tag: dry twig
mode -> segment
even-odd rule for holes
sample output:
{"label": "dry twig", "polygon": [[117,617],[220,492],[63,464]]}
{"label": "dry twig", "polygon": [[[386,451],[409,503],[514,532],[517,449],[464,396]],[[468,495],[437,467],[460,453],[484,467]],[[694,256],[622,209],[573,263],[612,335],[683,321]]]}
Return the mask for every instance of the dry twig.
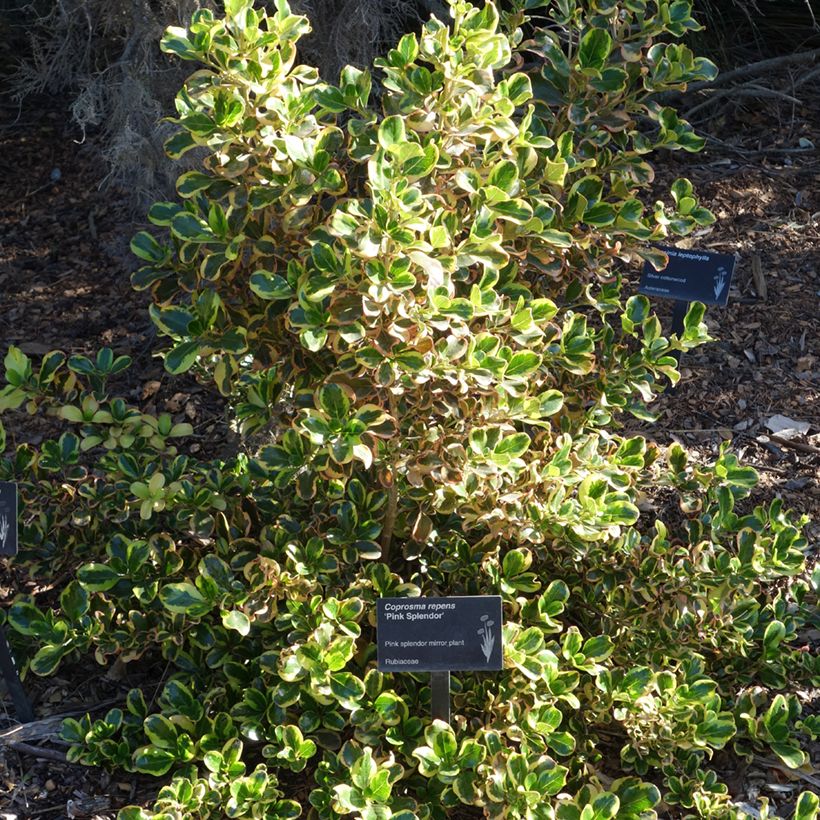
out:
{"label": "dry twig", "polygon": [[68,711],[39,720],[19,725],[0,733],[0,744],[5,745],[32,740],[40,740],[54,736],[58,734],[65,718],[94,712],[122,702],[122,698],[116,698],[90,705],[84,708]]}
{"label": "dry twig", "polygon": [[720,74],[713,80],[703,81],[690,84],[687,89],[686,93],[727,85],[737,80],[764,75],[782,67],[813,62],[820,56],[820,48],[771,58],[749,64]]}
{"label": "dry twig", "polygon": [[59,751],[32,745],[22,742],[16,741],[8,744],[9,748],[13,749],[19,753],[31,755],[41,759],[45,759],[61,763],[68,763],[65,753]]}
{"label": "dry twig", "polygon": [[698,112],[723,99],[736,97],[751,98],[773,98],[799,105],[803,104],[801,100],[784,92],[758,85],[754,83],[750,83],[740,86],[734,86],[728,89],[722,89],[710,94],[708,98],[689,109],[684,115],[689,121]]}
{"label": "dry twig", "polygon": [[755,756],[755,761],[762,765],[776,769],[786,774],[803,780],[816,788],[820,788],[820,779],[814,776],[817,772],[810,774],[798,769],[789,768],[777,760],[770,758],[764,758],[759,756]]}
{"label": "dry twig", "polygon": [[820,455],[820,448],[805,443],[783,438],[773,434],[768,434],[769,440],[783,447],[790,448],[805,453],[815,455]]}

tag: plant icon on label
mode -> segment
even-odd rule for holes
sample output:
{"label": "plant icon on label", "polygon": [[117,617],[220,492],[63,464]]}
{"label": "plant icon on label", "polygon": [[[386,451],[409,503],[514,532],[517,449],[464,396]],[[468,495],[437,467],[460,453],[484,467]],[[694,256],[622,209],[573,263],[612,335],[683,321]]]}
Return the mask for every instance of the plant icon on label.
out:
{"label": "plant icon on label", "polygon": [[714,277],[714,290],[715,298],[718,299],[725,286],[727,278],[727,271],[722,267],[718,269],[718,273]]}
{"label": "plant icon on label", "polygon": [[481,648],[488,664],[489,663],[494,644],[494,637],[490,628],[494,625],[494,621],[489,620],[489,616],[485,614],[480,619],[484,625],[477,630],[477,634],[482,638],[481,643]]}
{"label": "plant icon on label", "polygon": [[4,514],[0,519],[0,552],[5,548],[6,542],[10,529],[9,523],[7,518]]}

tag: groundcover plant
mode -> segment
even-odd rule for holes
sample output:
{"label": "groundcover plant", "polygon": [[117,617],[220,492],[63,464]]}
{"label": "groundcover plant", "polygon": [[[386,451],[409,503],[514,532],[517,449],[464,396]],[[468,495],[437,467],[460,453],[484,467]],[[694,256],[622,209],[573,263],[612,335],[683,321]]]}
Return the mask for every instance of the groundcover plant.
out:
{"label": "groundcover plant", "polygon": [[[686,179],[675,182],[666,201],[646,206],[640,197],[654,177],[649,154],[665,149],[700,150],[703,141],[656,96],[715,72],[676,40],[697,27],[688,0],[522,0],[506,11],[454,2],[447,22],[433,18],[375,64],[381,91],[372,93],[370,72],[348,67],[333,87],[296,61],[298,39],[309,26],[280,0],[268,14],[244,0],[228,0],[224,18],[200,9],[186,29],[168,29],[163,48],[199,65],[177,97],[179,133],[167,144],[173,158],[198,149],[202,167],[179,177],[180,202],[158,202],[148,212],[156,231],[138,233],[131,247],[145,262],[132,281],[151,296],[151,318],[171,343],[163,356],[169,373],[191,371],[224,394],[243,445],[228,461],[179,454],[191,426],[147,414],[108,393],[108,379],[130,363],[106,349],[93,359],[53,352],[37,367],[15,347],[8,352],[0,409],[53,413],[68,424],[60,439],[6,453],[0,478],[18,482],[24,500],[19,567],[38,577],[71,578],[55,601],[19,596],[7,613],[29,673],[45,676],[89,653],[103,666],[163,657],[167,671],[156,698],[137,689],[103,718],[65,721],[71,760],[167,777],[153,808],[125,807],[120,819],[230,817],[489,818],[742,817],[712,765],[717,749],[730,761],[764,753],[798,769],[819,729],[817,716],[804,716],[795,689],[818,684],[818,659],[799,649],[798,634],[816,622],[817,574],[806,570],[804,521],[774,503],[753,508],[747,500],[757,477],[725,447],[712,464],[692,463],[683,449],[619,434],[624,417],[651,418],[650,400],[678,376],[673,353],[708,341],[701,304],[690,309],[681,338],[665,336],[651,306],[620,277],[643,258],[664,264],[652,243],[713,222]],[[452,725],[427,719],[431,691],[425,674],[380,674],[375,665],[375,601],[381,597],[486,593],[503,596],[504,670],[454,675]],[[816,817],[818,798],[806,791],[796,803],[799,820]]]}

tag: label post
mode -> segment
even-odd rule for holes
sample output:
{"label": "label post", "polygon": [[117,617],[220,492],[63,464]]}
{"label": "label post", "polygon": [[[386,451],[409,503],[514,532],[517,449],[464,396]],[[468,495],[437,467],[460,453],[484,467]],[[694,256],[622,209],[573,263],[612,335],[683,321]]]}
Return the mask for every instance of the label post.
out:
{"label": "label post", "polygon": [[20,723],[28,723],[34,720],[33,710],[20,680],[14,659],[3,627],[0,625],[0,672],[5,681],[12,699],[17,717]]}
{"label": "label post", "polygon": [[[0,481],[0,556],[10,557],[16,555],[18,548],[18,498],[17,485],[13,482]],[[34,720],[33,710],[20,680],[15,661],[3,626],[0,624],[0,674],[4,678],[13,702],[18,719],[23,724]]]}
{"label": "label post", "polygon": [[434,720],[441,720],[449,724],[450,720],[450,671],[431,672],[431,715]]}

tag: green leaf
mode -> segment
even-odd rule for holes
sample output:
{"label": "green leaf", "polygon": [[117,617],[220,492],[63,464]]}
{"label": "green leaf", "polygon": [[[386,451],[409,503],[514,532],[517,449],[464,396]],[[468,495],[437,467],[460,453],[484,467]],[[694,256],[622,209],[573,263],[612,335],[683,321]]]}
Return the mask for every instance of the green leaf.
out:
{"label": "green leaf", "polygon": [[71,620],[75,621],[79,619],[89,611],[89,599],[88,592],[76,581],[71,581],[65,588],[60,596],[60,603],[63,613]]}
{"label": "green leaf", "polygon": [[91,563],[85,565],[80,568],[77,574],[78,579],[84,588],[91,592],[103,592],[112,588],[120,579],[120,575],[112,568],[106,564],[96,563]]}
{"label": "green leaf", "polygon": [[617,796],[608,792],[603,792],[595,797],[590,807],[594,812],[589,816],[594,818],[594,820],[608,820],[618,816],[620,802]]}
{"label": "green leaf", "polygon": [[66,645],[46,644],[37,651],[30,663],[30,670],[35,674],[39,676],[49,676],[55,671],[64,657],[71,651],[71,647]]}
{"label": "green leaf", "polygon": [[684,318],[685,337],[691,337],[695,339],[707,338],[707,333],[705,325],[703,321],[705,314],[706,308],[704,304],[699,302],[693,302]]}
{"label": "green leaf", "polygon": [[[177,191],[182,198],[189,198],[201,192],[206,190],[217,180],[213,177],[198,171],[189,171],[178,178],[176,184]],[[175,212],[166,214],[171,217],[167,224],[172,225],[175,217],[180,214],[190,213],[177,205]]]}
{"label": "green leaf", "polygon": [[645,667],[640,667],[630,671],[625,675],[619,688],[628,694],[633,701],[638,699],[646,690],[653,678],[652,671]]}
{"label": "green leaf", "polygon": [[212,604],[208,602],[195,586],[189,582],[167,584],[160,590],[159,595],[160,600],[167,610],[174,613],[184,614],[193,617],[200,617],[212,610]]}
{"label": "green leaf", "polygon": [[164,149],[169,158],[176,160],[181,158],[186,152],[198,146],[198,144],[193,135],[184,131],[182,131],[169,138],[164,144]]}
{"label": "green leaf", "polygon": [[331,691],[336,698],[341,701],[354,701],[358,700],[364,696],[365,690],[364,685],[361,680],[351,673],[343,672],[339,672],[332,675],[330,679],[330,687]]}
{"label": "green leaf", "polygon": [[250,275],[249,281],[249,286],[252,292],[263,299],[268,300],[291,299],[295,294],[285,278],[278,274],[272,273],[263,270],[259,270]]}
{"label": "green leaf", "polygon": [[153,820],[155,814],[144,809],[138,806],[129,806],[119,810],[117,816],[118,820]]}
{"label": "green leaf", "polygon": [[[278,820],[295,820],[302,815],[302,807],[298,802],[291,800],[277,800],[272,807],[272,814]],[[396,816],[394,813],[393,818],[395,820]]]}
{"label": "green leaf", "polygon": [[549,390],[538,396],[539,408],[540,417],[548,417],[553,415],[562,409],[564,402],[564,396],[559,390]]}
{"label": "green leaf", "polygon": [[174,750],[177,746],[178,733],[176,728],[170,720],[161,714],[152,714],[145,719],[144,724],[144,731],[149,740],[156,746],[162,749]]}
{"label": "green leaf", "polygon": [[351,779],[354,786],[363,791],[367,791],[378,769],[377,765],[372,756],[372,752],[370,748],[365,748],[363,753],[353,765],[350,771]]}
{"label": "green leaf", "polygon": [[425,739],[440,760],[445,761],[453,760],[456,756],[457,752],[457,743],[454,731],[449,725],[439,720],[435,720],[425,733]]}
{"label": "green leaf", "polygon": [[576,745],[575,739],[569,732],[555,732],[548,735],[545,739],[547,744],[557,755],[566,757],[570,755],[575,751]]}
{"label": "green leaf", "polygon": [[524,224],[533,218],[533,212],[531,207],[528,203],[521,199],[496,202],[490,207],[494,214],[500,218],[507,220],[516,224]]}
{"label": "green leaf", "polygon": [[504,160],[493,167],[487,181],[489,184],[499,188],[507,194],[514,194],[517,186],[518,178],[518,166],[511,160]]}
{"label": "green leaf", "polygon": [[208,223],[186,211],[183,211],[174,216],[171,225],[171,230],[174,236],[183,241],[194,242],[205,242],[212,241],[214,237]]}
{"label": "green leaf", "polygon": [[309,328],[300,332],[300,340],[306,349],[312,352],[317,352],[322,349],[327,341],[328,335],[327,331],[323,328]]}
{"label": "green leaf", "polygon": [[627,525],[631,525],[637,522],[640,517],[640,511],[636,504],[626,500],[617,500],[606,504],[605,511],[607,519],[612,522]]}
{"label": "green leaf", "polygon": [[763,640],[764,648],[767,653],[770,653],[782,642],[786,635],[786,627],[781,621],[775,620],[768,624],[766,628]]}
{"label": "green leaf", "polygon": [[382,148],[386,150],[396,149],[406,142],[406,132],[404,120],[400,115],[392,115],[385,118],[380,125],[378,131],[378,141]]}
{"label": "green leaf", "polygon": [[606,635],[600,635],[585,641],[581,649],[581,654],[589,660],[599,662],[610,656],[613,650],[613,644],[611,638]]}
{"label": "green leaf", "polygon": [[505,577],[512,578],[520,574],[528,569],[532,562],[532,554],[527,550],[513,549],[504,556],[502,563],[502,572]]}
{"label": "green leaf", "polygon": [[641,820],[648,815],[644,814],[651,811],[661,802],[661,795],[657,787],[650,783],[643,782],[633,777],[615,780],[609,788],[618,797],[620,804],[618,817],[622,817],[626,820]]}
{"label": "green leaf", "polygon": [[798,746],[787,743],[775,742],[769,744],[772,750],[783,762],[788,767],[794,769],[799,769],[807,762],[808,757]]}
{"label": "green leaf", "polygon": [[32,368],[29,358],[17,347],[10,345],[4,360],[6,374],[6,379],[9,384],[16,387],[23,385],[27,380],[31,378]]}
{"label": "green leaf", "polygon": [[45,624],[43,613],[33,604],[25,601],[18,601],[13,603],[8,613],[8,621],[17,633],[28,636],[39,636],[45,634],[44,631],[49,629]]}
{"label": "green leaf", "polygon": [[817,820],[818,814],[820,814],[820,795],[807,791],[801,793],[797,801],[793,820]]}
{"label": "green leaf", "polygon": [[175,755],[166,750],[157,748],[153,746],[144,746],[135,751],[132,759],[135,770],[141,773],[148,774],[157,777],[164,775],[169,771],[176,761]]}
{"label": "green leaf", "polygon": [[518,106],[531,99],[533,95],[532,84],[529,75],[522,73],[516,73],[511,76],[500,84],[513,104]]}
{"label": "green leaf", "polygon": [[188,340],[178,344],[167,353],[165,354],[164,361],[165,367],[167,371],[175,375],[185,372],[191,368],[198,358],[200,350],[200,343],[196,340]]}
{"label": "green leaf", "polygon": [[152,305],[149,311],[153,322],[162,332],[170,336],[177,337],[186,335],[188,331],[188,327],[194,319],[193,314],[188,310],[178,307],[158,308]]}
{"label": "green leaf", "polygon": [[534,372],[540,366],[542,361],[541,356],[531,351],[523,351],[513,355],[505,370],[504,374],[505,378],[522,378]]}
{"label": "green leaf", "polygon": [[166,227],[170,226],[172,220],[175,215],[181,212],[182,208],[178,203],[172,202],[156,202],[150,206],[148,213],[148,219],[154,225]]}
{"label": "green leaf", "polygon": [[554,764],[538,773],[538,790],[543,794],[550,795],[554,795],[559,793],[566,783],[568,768]]}
{"label": "green leaf", "polygon": [[736,729],[734,721],[729,713],[722,713],[708,718],[702,723],[697,726],[697,737],[705,743],[714,748],[721,749],[734,736]]}
{"label": "green leaf", "polygon": [[338,272],[339,261],[332,247],[323,242],[319,242],[313,245],[311,252],[311,256],[317,269],[326,273],[333,274]]}
{"label": "green leaf", "polygon": [[333,86],[319,87],[314,92],[315,98],[319,105],[333,113],[343,113],[347,108],[345,98],[341,90]]}
{"label": "green leaf", "polygon": [[355,644],[353,638],[347,637],[342,637],[334,640],[325,650],[323,656],[323,660],[327,667],[332,671],[339,671],[343,669],[353,655]]}
{"label": "green leaf", "polygon": [[439,157],[438,149],[435,144],[431,143],[426,146],[421,154],[413,156],[406,160],[402,165],[402,174],[411,178],[417,178],[429,175],[434,169]]}
{"label": "green leaf", "polygon": [[539,234],[539,238],[548,244],[561,248],[570,248],[573,244],[573,238],[571,234],[553,229],[543,229]]}
{"label": "green leaf", "polygon": [[518,433],[504,437],[495,448],[493,452],[494,456],[505,456],[511,458],[518,458],[526,452],[530,445],[531,441],[529,436],[525,433]]}
{"label": "green leaf", "polygon": [[395,49],[401,57],[404,65],[411,63],[415,60],[418,54],[418,42],[414,34],[405,34],[399,41]]}
{"label": "green leaf", "polygon": [[602,70],[612,49],[612,39],[609,33],[603,29],[595,28],[590,30],[582,37],[578,53],[578,61],[581,68],[585,69]]}
{"label": "green leaf", "polygon": [[236,631],[243,636],[249,635],[251,622],[248,616],[244,613],[238,610],[222,613],[222,623],[228,629]]}
{"label": "green leaf", "polygon": [[148,266],[141,268],[133,273],[131,277],[131,283],[135,290],[145,290],[149,288],[157,282],[171,275],[171,271],[163,269],[158,269]]}
{"label": "green leaf", "polygon": [[185,60],[191,60],[195,59],[199,56],[197,51],[187,36],[187,32],[185,28],[171,26],[167,28],[160,42],[160,46],[161,50],[167,53],[175,54]]}
{"label": "green leaf", "polygon": [[162,261],[165,255],[165,251],[154,238],[152,235],[145,231],[142,231],[135,235],[131,241],[130,246],[133,253],[140,258],[148,262],[157,263]]}
{"label": "green leaf", "polygon": [[338,384],[332,383],[320,388],[318,398],[319,407],[332,419],[345,419],[349,415],[350,407],[350,402],[343,390]]}

